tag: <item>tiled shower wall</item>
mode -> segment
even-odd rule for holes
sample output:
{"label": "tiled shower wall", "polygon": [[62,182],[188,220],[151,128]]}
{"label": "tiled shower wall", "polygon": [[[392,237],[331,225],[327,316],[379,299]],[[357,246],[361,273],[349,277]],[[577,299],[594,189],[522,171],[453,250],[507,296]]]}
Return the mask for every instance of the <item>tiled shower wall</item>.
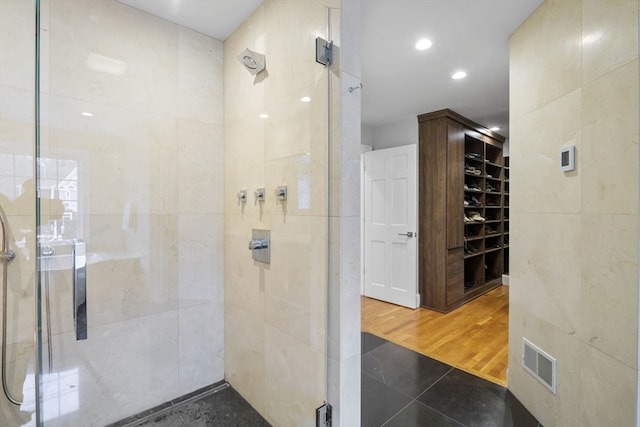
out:
{"label": "tiled shower wall", "polygon": [[[225,42],[225,377],[272,424],[280,426],[315,426],[315,409],[326,400],[327,257],[328,191],[327,185],[328,73],[325,67],[315,62],[315,36],[327,37],[327,9],[323,1],[266,0]],[[253,228],[271,230],[271,264],[254,262],[247,247]],[[266,71],[256,76],[251,75],[235,58],[246,48],[266,54]],[[288,187],[288,200],[283,203],[276,201],[274,192],[280,184]],[[253,193],[259,187],[265,187],[266,199],[263,204],[256,202]],[[237,193],[244,188],[249,193],[246,204],[238,202]],[[305,95],[311,102],[300,102]]]}
{"label": "tiled shower wall", "polygon": [[[639,125],[638,0],[546,0],[511,37],[510,100],[511,216],[510,321],[508,386],[543,425],[620,426],[636,425],[638,322],[638,149]],[[557,359],[557,394],[552,394],[522,369],[522,337],[528,339]],[[576,170],[564,173],[559,170],[559,149],[565,145],[576,145]]]}
{"label": "tiled shower wall", "polygon": [[[51,272],[53,370],[44,377],[53,387],[45,400],[44,417],[48,425],[102,425],[153,406],[223,378],[223,48],[221,42],[111,0],[52,0],[43,2],[42,40],[42,128],[43,186],[70,182],[78,188],[77,209],[60,234],[63,239],[81,238],[88,243],[88,340],[76,342],[73,335],[70,276],[66,270]],[[5,197],[14,240],[34,241],[33,202],[16,203],[19,193],[32,189],[33,141],[32,129],[33,43],[20,32],[22,25],[33,25],[32,6],[21,0],[1,0],[0,53],[0,119],[1,191]],[[34,363],[30,349],[33,326],[33,245],[27,244],[10,267],[10,355],[19,361],[11,367],[11,388],[20,396],[27,365]],[[24,406],[21,413],[2,402],[0,425],[14,425],[28,421],[32,407]],[[60,203],[44,201],[44,222],[56,216],[52,207]],[[33,380],[26,379],[25,400],[33,399]],[[45,198],[58,196],[55,191],[42,194]]]}

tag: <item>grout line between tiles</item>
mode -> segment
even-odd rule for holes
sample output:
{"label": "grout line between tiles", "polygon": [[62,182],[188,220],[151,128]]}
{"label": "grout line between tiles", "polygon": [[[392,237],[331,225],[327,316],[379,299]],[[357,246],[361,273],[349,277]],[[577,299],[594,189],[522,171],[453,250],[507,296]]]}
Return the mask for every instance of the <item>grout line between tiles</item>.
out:
{"label": "grout line between tiles", "polygon": [[[384,426],[388,424],[392,420],[398,416],[401,412],[408,408],[411,404],[415,402],[429,408],[454,421],[459,423],[459,422],[429,406],[421,403],[417,399],[429,390],[436,384],[455,369],[453,366],[449,370],[437,379],[428,387],[424,391],[414,398],[406,405],[381,425]],[[364,371],[363,374],[368,375]]]}
{"label": "grout line between tiles", "polygon": [[448,371],[441,376],[428,387],[421,393],[416,397],[416,400],[427,392],[432,388],[455,369],[457,369],[455,367],[451,367]]}
{"label": "grout line between tiles", "polygon": [[402,412],[409,407],[412,403],[416,402],[416,399],[413,399],[406,405],[402,408],[395,414],[388,419],[388,420],[383,423],[381,427],[383,427],[393,420],[395,418]]}

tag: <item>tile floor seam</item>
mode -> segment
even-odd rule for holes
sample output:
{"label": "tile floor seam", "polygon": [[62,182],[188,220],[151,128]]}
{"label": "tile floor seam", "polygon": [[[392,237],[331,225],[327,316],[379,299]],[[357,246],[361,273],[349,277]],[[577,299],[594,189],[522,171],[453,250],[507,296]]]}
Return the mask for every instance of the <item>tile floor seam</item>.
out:
{"label": "tile floor seam", "polygon": [[464,427],[469,427],[468,425],[454,418],[453,418],[445,413],[438,410],[424,403],[417,400],[417,398],[416,397],[416,402],[421,405],[430,409],[435,412],[452,421]]}
{"label": "tile floor seam", "polygon": [[397,413],[393,415],[382,424],[381,427],[384,427],[406,409],[413,403],[417,401],[416,399],[412,399],[407,405],[400,409]]}
{"label": "tile floor seam", "polygon": [[447,372],[434,381],[434,382],[415,398],[416,400],[427,392],[448,375],[454,370],[456,369],[455,367],[451,367]]}

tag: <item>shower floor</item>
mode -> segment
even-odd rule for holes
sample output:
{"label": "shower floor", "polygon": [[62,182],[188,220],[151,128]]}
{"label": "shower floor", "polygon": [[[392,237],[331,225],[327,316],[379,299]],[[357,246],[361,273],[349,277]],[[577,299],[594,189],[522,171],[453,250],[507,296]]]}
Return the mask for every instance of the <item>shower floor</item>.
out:
{"label": "shower floor", "polygon": [[242,427],[240,426],[270,427],[270,425],[242,396],[226,383],[222,382],[179,399],[148,411],[120,421],[107,427],[131,427],[136,426],[178,427],[182,426],[195,427],[213,426],[222,427]]}
{"label": "shower floor", "polygon": [[[363,427],[415,427],[427,425],[461,427],[481,426],[504,427],[542,427],[538,422],[506,388],[469,374],[368,333],[362,333],[362,404],[361,411]],[[269,423],[254,409],[228,384],[221,382],[124,420],[107,427],[159,426],[164,427],[188,426],[193,427],[207,426],[226,427],[269,427]]]}

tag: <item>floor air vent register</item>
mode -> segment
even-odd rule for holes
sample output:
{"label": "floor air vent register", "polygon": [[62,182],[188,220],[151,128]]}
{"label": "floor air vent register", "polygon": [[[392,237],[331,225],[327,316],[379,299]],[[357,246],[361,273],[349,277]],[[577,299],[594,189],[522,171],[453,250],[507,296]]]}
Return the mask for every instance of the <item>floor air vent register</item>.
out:
{"label": "floor air vent register", "polygon": [[523,367],[532,375],[554,394],[556,394],[556,359],[551,356],[523,337]]}

